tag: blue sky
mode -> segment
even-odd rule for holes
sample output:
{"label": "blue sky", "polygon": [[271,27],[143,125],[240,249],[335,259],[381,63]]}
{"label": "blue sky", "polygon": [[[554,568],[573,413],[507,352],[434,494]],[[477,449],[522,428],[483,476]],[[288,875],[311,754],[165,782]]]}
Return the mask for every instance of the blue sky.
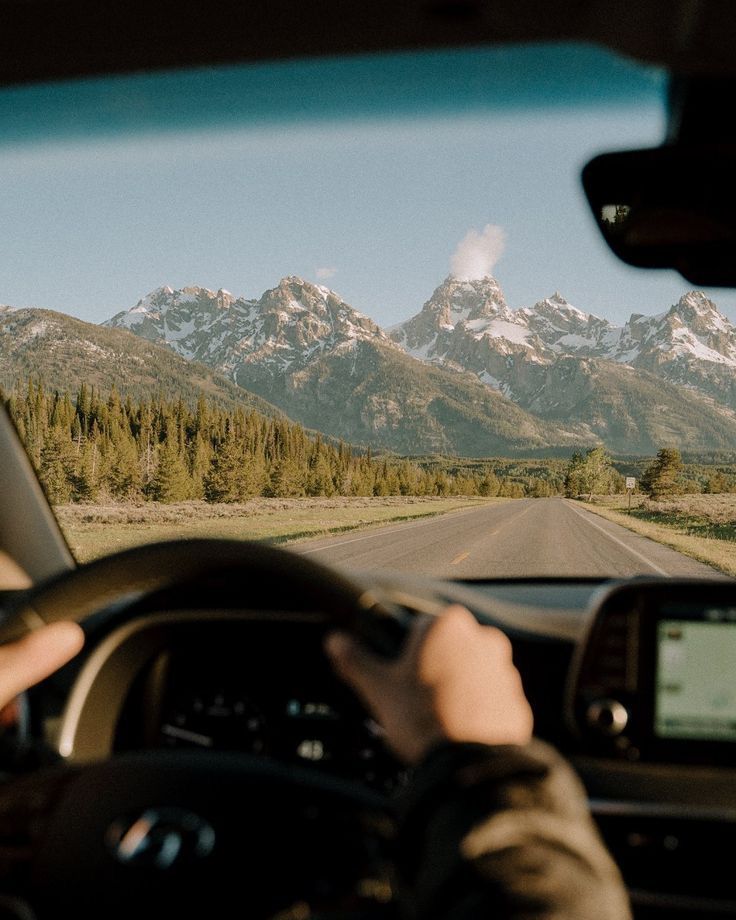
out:
{"label": "blue sky", "polygon": [[[653,313],[663,311],[691,286],[672,272],[640,272],[618,263],[599,238],[580,191],[579,172],[584,162],[598,151],[656,144],[663,134],[662,84],[645,75],[633,104],[594,95],[548,105],[542,97],[521,104],[469,105],[464,107],[380,106],[357,112],[338,107],[327,117],[311,118],[307,104],[296,118],[238,118],[185,119],[156,132],[154,122],[135,132],[124,126],[80,140],[83,130],[52,141],[42,133],[0,146],[0,221],[4,241],[0,258],[0,303],[48,307],[97,323],[126,308],[157,286],[197,284],[253,298],[291,273],[332,286],[356,307],[386,326],[413,315],[447,274],[454,249],[467,232],[491,224],[502,227],[507,243],[494,271],[512,307],[527,306],[557,290],[578,307],[623,323],[632,312]],[[31,89],[0,99],[0,127],[17,127],[38,102]],[[712,290],[711,295],[725,313],[736,320],[736,292]]]}

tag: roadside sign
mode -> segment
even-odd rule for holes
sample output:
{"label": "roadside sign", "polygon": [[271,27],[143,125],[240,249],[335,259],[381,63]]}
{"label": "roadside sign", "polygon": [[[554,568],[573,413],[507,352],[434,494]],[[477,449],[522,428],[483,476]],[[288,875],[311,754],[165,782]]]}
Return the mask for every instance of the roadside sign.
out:
{"label": "roadside sign", "polygon": [[634,490],[636,486],[636,477],[626,477],[626,489],[630,491]]}

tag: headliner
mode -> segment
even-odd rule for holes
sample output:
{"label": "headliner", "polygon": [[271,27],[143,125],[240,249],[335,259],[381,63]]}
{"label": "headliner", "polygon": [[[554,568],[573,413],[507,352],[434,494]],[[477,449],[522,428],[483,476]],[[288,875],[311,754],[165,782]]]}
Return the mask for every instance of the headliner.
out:
{"label": "headliner", "polygon": [[120,73],[217,64],[430,48],[434,49],[536,41],[581,41],[599,44],[635,58],[686,74],[736,74],[736,4],[731,0],[517,0],[211,0],[46,0],[0,0],[0,84],[42,81],[116,72]]}

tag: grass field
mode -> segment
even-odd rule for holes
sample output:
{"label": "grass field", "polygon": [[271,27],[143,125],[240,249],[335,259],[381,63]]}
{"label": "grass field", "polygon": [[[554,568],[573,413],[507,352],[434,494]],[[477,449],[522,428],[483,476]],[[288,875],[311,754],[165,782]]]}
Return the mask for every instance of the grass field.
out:
{"label": "grass field", "polygon": [[257,499],[241,504],[212,504],[196,501],[164,505],[151,502],[143,504],[75,504],[56,506],[55,511],[74,555],[81,562],[135,545],[169,539],[192,537],[253,539],[284,543],[363,528],[442,514],[477,505],[511,500],[465,497],[442,498],[393,496],[382,498],[333,498]]}
{"label": "grass field", "polygon": [[669,546],[700,561],[707,563],[727,574],[736,576],[736,494],[696,494],[679,496],[665,501],[654,502],[644,497],[632,496],[631,514],[627,510],[627,499],[626,495],[595,496],[592,503],[585,503],[587,508],[635,532]]}

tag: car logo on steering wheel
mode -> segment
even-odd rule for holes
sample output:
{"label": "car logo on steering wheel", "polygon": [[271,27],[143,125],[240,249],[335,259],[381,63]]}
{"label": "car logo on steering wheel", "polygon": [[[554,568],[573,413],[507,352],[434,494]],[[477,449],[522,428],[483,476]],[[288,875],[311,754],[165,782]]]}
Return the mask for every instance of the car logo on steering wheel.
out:
{"label": "car logo on steering wheel", "polygon": [[215,843],[215,831],[207,821],[192,812],[175,806],[149,808],[136,818],[121,818],[112,823],[107,831],[106,840],[108,847],[118,862],[125,864],[167,870],[179,864],[205,858],[213,851]]}

